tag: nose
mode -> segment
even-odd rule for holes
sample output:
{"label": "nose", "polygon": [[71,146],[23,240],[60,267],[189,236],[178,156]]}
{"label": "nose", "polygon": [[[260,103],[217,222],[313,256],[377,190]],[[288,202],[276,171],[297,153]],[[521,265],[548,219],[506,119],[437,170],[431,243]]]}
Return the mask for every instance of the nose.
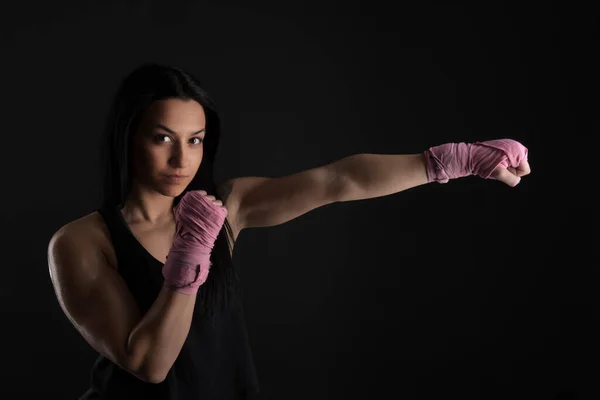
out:
{"label": "nose", "polygon": [[180,169],[184,169],[188,167],[190,163],[190,158],[189,149],[187,149],[185,143],[179,143],[173,146],[173,150],[170,158],[169,159],[169,164],[174,168]]}

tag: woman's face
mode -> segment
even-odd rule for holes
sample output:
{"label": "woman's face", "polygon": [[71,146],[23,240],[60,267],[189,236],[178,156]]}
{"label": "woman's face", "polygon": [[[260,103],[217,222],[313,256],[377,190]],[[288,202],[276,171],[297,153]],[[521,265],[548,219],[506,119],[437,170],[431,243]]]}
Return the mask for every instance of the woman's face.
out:
{"label": "woman's face", "polygon": [[[202,161],[206,122],[203,107],[195,100],[167,99],[152,103],[142,118],[133,139],[132,159],[133,175],[134,184],[160,193],[166,196],[175,197],[182,193],[194,177]],[[182,177],[169,177],[177,174]]]}

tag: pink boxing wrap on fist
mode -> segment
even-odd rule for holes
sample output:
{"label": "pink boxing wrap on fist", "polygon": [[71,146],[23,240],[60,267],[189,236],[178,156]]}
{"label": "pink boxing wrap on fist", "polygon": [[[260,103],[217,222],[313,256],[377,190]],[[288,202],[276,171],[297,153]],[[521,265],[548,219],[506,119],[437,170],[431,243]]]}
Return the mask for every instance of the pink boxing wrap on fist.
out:
{"label": "pink boxing wrap on fist", "polygon": [[483,142],[476,142],[471,144],[463,143],[449,143],[433,147],[424,152],[426,160],[426,169],[429,182],[447,183],[450,179],[454,179],[471,175],[477,175],[487,180],[498,166],[517,168],[523,160],[527,160],[528,149],[520,143],[511,139],[498,139]]}
{"label": "pink boxing wrap on fist", "polygon": [[176,235],[174,241],[162,270],[165,279],[164,285],[176,291],[186,294],[196,294],[199,288],[207,279],[210,267],[210,256],[215,241],[227,215],[226,209],[213,203],[203,195],[196,191],[190,191],[184,195],[174,210],[176,223]]}

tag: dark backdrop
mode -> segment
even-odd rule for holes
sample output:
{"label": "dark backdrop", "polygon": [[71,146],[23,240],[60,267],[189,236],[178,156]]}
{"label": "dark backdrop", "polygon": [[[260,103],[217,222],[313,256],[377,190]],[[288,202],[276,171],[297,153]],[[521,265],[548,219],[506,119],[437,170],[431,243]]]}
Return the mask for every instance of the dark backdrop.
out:
{"label": "dark backdrop", "polygon": [[416,153],[439,143],[511,137],[528,146],[533,173],[515,188],[473,177],[418,188],[382,198],[328,205],[280,226],[242,231],[233,256],[243,278],[247,323],[263,392],[268,399],[546,399],[598,398],[597,381],[597,303],[593,302],[597,283],[592,274],[596,227],[592,199],[597,169],[589,169],[597,158],[593,143],[599,125],[588,118],[594,111],[597,16],[591,9],[542,3],[481,2],[473,4],[418,2],[263,2],[106,2],[16,3],[2,12],[2,223],[4,261],[0,283],[3,346],[0,397],[10,399],[38,398],[43,395],[73,400],[88,388],[89,371],[96,355],[61,312],[49,280],[46,249],[51,236],[61,225],[95,210],[99,204],[99,142],[109,102],[121,78],[140,63],[152,61],[182,66],[198,76],[218,104],[224,120],[224,135],[217,162],[217,178],[244,176],[279,176],[322,165],[355,153]]}

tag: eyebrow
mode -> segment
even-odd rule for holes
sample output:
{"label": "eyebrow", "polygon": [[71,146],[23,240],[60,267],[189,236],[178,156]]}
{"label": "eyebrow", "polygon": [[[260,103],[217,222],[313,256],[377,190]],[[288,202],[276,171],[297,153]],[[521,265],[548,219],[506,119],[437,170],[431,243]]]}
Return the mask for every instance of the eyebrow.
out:
{"label": "eyebrow", "polygon": [[[161,124],[158,124],[154,127],[156,128],[160,128],[174,135],[177,135],[177,133],[165,126]],[[204,128],[200,130],[189,135],[191,136],[204,132],[205,132],[205,128]]]}

